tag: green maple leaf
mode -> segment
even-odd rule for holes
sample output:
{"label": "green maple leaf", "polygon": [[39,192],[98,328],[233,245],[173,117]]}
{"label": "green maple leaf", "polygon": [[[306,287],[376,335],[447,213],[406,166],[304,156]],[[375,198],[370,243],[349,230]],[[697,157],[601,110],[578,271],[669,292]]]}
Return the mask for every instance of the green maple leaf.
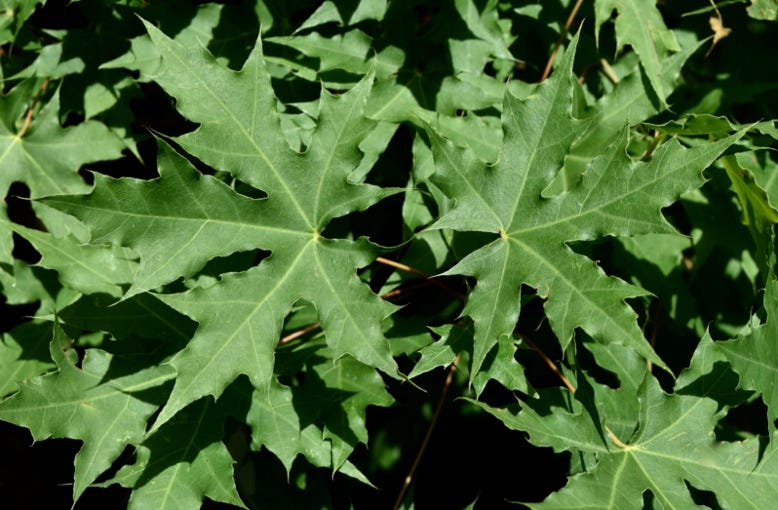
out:
{"label": "green maple leaf", "polygon": [[332,22],[335,22],[341,25],[352,25],[364,20],[371,19],[381,20],[387,8],[387,0],[342,0],[336,3],[329,0],[325,0],[308,19],[301,24],[295,31],[299,31]]}
{"label": "green maple leaf", "polygon": [[778,393],[774,390],[778,384],[778,350],[775,345],[778,337],[778,319],[775,314],[778,309],[778,282],[771,280],[767,284],[764,302],[767,318],[766,324],[753,323],[749,332],[732,341],[715,343],[716,350],[723,353],[732,365],[733,369],[741,376],[741,388],[754,390],[760,393],[767,407],[769,430],[775,430],[775,423],[778,418]]}
{"label": "green maple leaf", "polygon": [[216,63],[204,49],[188,50],[148,25],[149,33],[164,61],[155,79],[177,99],[180,112],[201,124],[197,130],[176,139],[183,148],[218,170],[230,172],[240,180],[267,193],[267,198],[256,200],[242,196],[217,179],[199,174],[181,157],[161,143],[159,161],[160,178],[152,182],[97,177],[93,193],[84,197],[59,197],[46,203],[77,216],[92,228],[93,242],[118,244],[135,249],[140,255],[139,267],[128,296],[169,283],[179,277],[194,275],[210,258],[258,248],[272,252],[261,264],[243,273],[225,275],[217,285],[180,294],[160,294],[159,299],[200,323],[196,335],[186,348],[171,362],[178,374],[171,397],[157,420],[157,427],[190,403],[208,394],[216,397],[240,374],[248,375],[255,387],[266,387],[273,379],[274,352],[284,319],[298,300],[305,299],[315,305],[325,336],[336,357],[346,354],[392,375],[398,372],[380,323],[393,310],[358,279],[356,269],[371,262],[375,252],[365,240],[326,239],[320,235],[331,219],[369,206],[393,191],[355,181],[352,174],[364,159],[359,147],[378,125],[361,114],[372,81],[369,76],[341,97],[323,94],[313,140],[304,154],[292,151],[281,136],[275,99],[258,42],[241,71],[234,72]]}
{"label": "green maple leaf", "polygon": [[598,35],[602,24],[610,17],[613,10],[617,11],[615,24],[617,42],[619,50],[629,43],[638,55],[647,77],[659,101],[663,107],[667,106],[665,99],[669,93],[669,88],[664,81],[663,60],[672,52],[680,51],[680,47],[673,32],[666,27],[662,15],[657,8],[655,0],[596,0],[595,5],[595,29]]}
{"label": "green maple leaf", "polygon": [[17,382],[40,375],[51,370],[54,366],[48,353],[51,339],[51,330],[48,324],[25,323],[11,331],[3,334],[0,343],[0,398],[4,397],[19,390]]}
{"label": "green maple leaf", "polygon": [[[12,183],[22,182],[30,189],[30,199],[57,194],[86,192],[89,188],[77,173],[80,167],[87,163],[118,158],[123,148],[121,141],[102,124],[96,121],[87,121],[74,126],[63,128],[59,122],[59,90],[39,111],[27,112],[29,101],[39,83],[34,80],[26,80],[12,89],[7,95],[0,95],[0,166],[3,170],[0,174],[0,196],[5,197]],[[5,225],[0,225],[0,261],[10,262],[11,230]],[[5,202],[0,204],[0,221],[6,221]],[[90,143],[82,142],[90,139]]]}
{"label": "green maple leaf", "polygon": [[597,463],[586,472],[572,477],[564,488],[548,497],[543,503],[527,505],[539,509],[643,509],[643,493],[648,490],[664,508],[700,508],[692,499],[685,480],[697,489],[714,491],[719,502],[726,508],[772,508],[778,491],[778,450],[771,449],[760,458],[760,443],[758,437],[738,443],[716,442],[711,431],[723,413],[715,401],[707,398],[665,394],[653,378],[648,377],[640,392],[639,427],[631,439],[618,438],[606,428],[606,438],[601,436],[578,405],[575,414],[558,408],[551,415],[543,416],[532,409],[539,404],[526,405],[519,413],[515,408],[494,409],[481,405],[511,428],[528,432],[533,443],[552,447],[558,451],[573,449],[596,455]]}
{"label": "green maple leaf", "polygon": [[541,194],[561,167],[577,136],[587,128],[587,123],[571,115],[575,83],[572,71],[575,42],[563,58],[556,73],[523,102],[507,92],[502,115],[504,138],[500,159],[493,167],[483,163],[468,149],[459,148],[430,131],[436,167],[432,180],[455,201],[455,206],[431,227],[495,233],[497,239],[472,253],[445,274],[463,274],[478,278],[462,314],[471,316],[476,324],[471,376],[477,372],[491,347],[512,331],[518,318],[520,285],[533,286],[546,301],[545,308],[551,327],[566,350],[576,328],[581,328],[599,342],[626,345],[660,366],[667,368],[644,339],[633,312],[624,299],[647,294],[615,278],[607,277],[592,260],[572,252],[567,243],[604,237],[675,231],[660,214],[660,209],[673,203],[680,194],[704,183],[701,171],[713,162],[739,135],[687,150],[674,139],[659,147],[649,162],[632,162],[626,154],[627,133],[624,129],[604,154],[592,161],[578,184],[563,195],[545,198]]}
{"label": "green maple leaf", "polygon": [[26,238],[41,255],[41,259],[36,265],[58,271],[60,278],[64,285],[85,293],[104,293],[121,297],[122,291],[119,284],[127,284],[132,281],[134,270],[133,256],[128,249],[115,246],[83,246],[70,236],[66,238],[56,238],[50,234],[0,220],[0,226],[6,227]]}
{"label": "green maple leaf", "polygon": [[85,443],[75,458],[75,481],[72,495],[76,501],[83,492],[121,453],[128,444],[140,444],[145,434],[146,422],[159,405],[147,396],[140,398],[132,394],[160,385],[173,376],[172,370],[166,365],[150,368],[122,378],[110,378],[110,370],[116,368],[114,359],[110,354],[96,349],[88,350],[84,356],[81,367],[76,366],[75,351],[69,348],[71,342],[58,325],[54,327],[54,338],[50,344],[50,356],[59,368],[58,372],[37,377],[19,384],[19,392],[0,403],[0,419],[29,428],[36,441],[51,437],[79,439]]}
{"label": "green maple leaf", "polygon": [[[264,446],[274,453],[289,471],[298,453],[302,453],[314,465],[340,471],[363,480],[363,476],[346,460],[358,443],[367,443],[368,436],[365,421],[365,408],[370,405],[388,406],[393,402],[376,370],[346,356],[334,360],[328,347],[307,344],[297,349],[286,353],[278,363],[284,365],[283,371],[286,375],[306,369],[303,383],[293,389],[275,382],[265,387],[255,388],[243,383],[232,385],[218,401],[230,409],[246,409],[245,414],[236,417],[254,425],[252,435],[254,447]],[[305,367],[299,365],[304,360]]]}
{"label": "green maple leaf", "polygon": [[145,440],[136,453],[136,462],[121,469],[111,481],[105,484],[116,483],[133,489],[128,509],[200,509],[204,497],[245,508],[237,493],[233,479],[233,460],[222,441],[223,431],[223,418],[210,398],[204,398],[190,405]]}

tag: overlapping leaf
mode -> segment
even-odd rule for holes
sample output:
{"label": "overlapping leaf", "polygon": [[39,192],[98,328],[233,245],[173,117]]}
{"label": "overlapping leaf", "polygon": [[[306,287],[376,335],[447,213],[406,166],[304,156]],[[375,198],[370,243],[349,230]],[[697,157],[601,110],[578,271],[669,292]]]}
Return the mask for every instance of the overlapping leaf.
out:
{"label": "overlapping leaf", "polygon": [[669,92],[668,88],[664,83],[663,60],[673,52],[679,51],[680,47],[673,32],[668,29],[658,9],[654,0],[598,0],[595,5],[596,30],[598,34],[601,26],[611,15],[612,11],[617,10],[615,23],[617,44],[620,50],[626,44],[630,44],[640,58],[641,63],[654,92],[663,106],[666,106],[665,99]]}
{"label": "overlapping leaf", "polygon": [[[27,111],[31,106],[27,101],[39,84],[33,80],[28,80],[16,86],[6,95],[0,95],[0,189],[0,197],[5,198],[12,183],[21,182],[29,188],[31,199],[56,194],[85,192],[88,188],[77,173],[81,165],[94,161],[114,159],[120,156],[123,145],[104,125],[94,121],[88,121],[74,126],[62,128],[59,121],[59,92],[38,111]],[[4,223],[0,228],[0,261],[10,261],[11,231]],[[0,221],[6,219],[5,202],[0,204]],[[81,142],[85,139],[92,140],[88,145]]]}
{"label": "overlapping leaf", "polygon": [[760,458],[759,440],[755,438],[741,443],[719,443],[714,440],[712,430],[720,415],[715,401],[705,398],[664,394],[653,378],[649,378],[642,389],[638,431],[633,438],[619,438],[606,429],[607,440],[599,435],[591,422],[580,414],[573,414],[556,408],[551,416],[540,416],[529,407],[521,411],[487,409],[510,427],[529,432],[533,442],[562,451],[572,448],[597,455],[599,462],[589,471],[571,478],[565,487],[539,504],[530,504],[530,508],[577,509],[643,509],[644,491],[651,491],[655,500],[668,508],[701,508],[692,498],[685,480],[697,489],[714,491],[719,502],[729,508],[769,508],[778,496],[778,456],[773,448]]}
{"label": "overlapping leaf", "polygon": [[138,448],[136,462],[120,470],[112,481],[133,489],[128,508],[133,509],[200,509],[203,497],[245,508],[238,495],[233,480],[233,460],[222,441],[223,418],[209,397],[190,405],[146,440],[142,446]]}
{"label": "overlapping leaf", "polygon": [[456,206],[432,227],[495,233],[496,240],[469,255],[447,273],[475,276],[478,281],[463,313],[473,317],[476,330],[472,372],[477,372],[487,354],[501,337],[510,333],[518,318],[520,285],[528,284],[546,299],[546,315],[564,350],[579,327],[599,342],[626,345],[661,366],[666,367],[646,342],[631,310],[623,300],[645,293],[616,279],[605,276],[593,261],[573,253],[566,243],[610,235],[625,236],[655,232],[674,232],[660,214],[660,209],[671,204],[682,193],[703,183],[701,172],[735,141],[734,137],[687,150],[673,139],[659,148],[649,162],[632,162],[626,154],[627,134],[623,130],[604,154],[591,162],[580,184],[565,194],[543,199],[542,192],[560,168],[577,135],[587,127],[585,122],[572,117],[574,85],[572,74],[574,44],[566,53],[556,74],[523,102],[506,93],[503,115],[504,142],[499,162],[491,168],[478,160],[470,150],[459,148],[431,133],[437,169],[433,180],[456,201]]}
{"label": "overlapping leaf", "polygon": [[85,442],[75,459],[75,482],[73,488],[74,501],[116,459],[128,444],[139,444],[145,435],[146,422],[158,405],[153,399],[136,397],[135,393],[160,385],[173,376],[171,368],[163,365],[149,368],[131,376],[106,380],[112,365],[112,357],[103,351],[94,349],[86,352],[81,367],[76,366],[75,352],[61,329],[56,325],[54,338],[50,344],[51,357],[59,368],[58,372],[35,378],[21,383],[19,392],[0,403],[0,419],[21,425],[30,429],[35,439],[40,440],[51,437],[79,439]]}
{"label": "overlapping leaf", "polygon": [[272,252],[270,256],[248,272],[226,275],[215,287],[159,296],[163,301],[200,323],[194,340],[171,362],[179,373],[170,399],[158,418],[157,427],[192,402],[206,395],[218,396],[239,374],[248,375],[255,387],[265,387],[272,382],[274,352],[284,318],[300,298],[315,304],[326,338],[336,357],[345,354],[393,375],[397,370],[379,323],[393,308],[373,294],[355,275],[356,268],[369,264],[373,251],[365,241],[327,240],[320,235],[331,218],[365,208],[393,191],[349,181],[362,158],[359,146],[377,125],[360,114],[372,81],[368,78],[338,98],[324,93],[311,147],[303,154],[292,151],[281,137],[275,98],[258,43],[239,73],[217,64],[204,50],[187,50],[149,25],[148,30],[164,61],[155,80],[177,98],[180,112],[202,125],[195,131],[176,140],[184,149],[218,170],[228,171],[244,182],[267,193],[267,198],[256,200],[240,195],[213,177],[199,175],[185,160],[163,145],[160,149],[160,179],[150,182],[96,178],[95,192],[88,196],[51,199],[48,203],[75,215],[91,226],[95,242],[110,242],[132,247],[140,254],[140,265],[129,296],[196,273],[210,258],[258,248]]}
{"label": "overlapping leaf", "polygon": [[775,314],[778,309],[778,282],[774,280],[767,283],[764,305],[767,315],[767,324],[754,324],[751,331],[732,341],[715,343],[716,349],[724,354],[741,378],[741,387],[759,392],[767,406],[769,430],[775,430],[775,424],[778,419],[778,394],[776,390],[778,383],[778,319]]}
{"label": "overlapping leaf", "polygon": [[[389,406],[393,401],[385,389],[383,381],[375,370],[347,356],[333,361],[329,359],[329,348],[314,345],[302,347],[295,351],[285,353],[283,372],[297,372],[305,367],[306,376],[303,383],[293,389],[274,382],[265,387],[253,389],[247,384],[233,384],[219,401],[232,410],[245,409],[244,415],[236,416],[254,425],[252,436],[255,448],[264,446],[274,453],[289,471],[296,456],[301,453],[314,465],[341,471],[364,481],[364,477],[347,459],[358,443],[367,443],[367,430],[365,422],[365,408],[370,405]],[[306,367],[298,366],[302,358]]]}

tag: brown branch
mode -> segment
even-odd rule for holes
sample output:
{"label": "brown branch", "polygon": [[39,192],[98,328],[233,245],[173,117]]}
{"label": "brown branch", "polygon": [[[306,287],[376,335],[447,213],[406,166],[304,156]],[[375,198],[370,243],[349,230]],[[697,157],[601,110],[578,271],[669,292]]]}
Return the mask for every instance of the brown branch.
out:
{"label": "brown branch", "polygon": [[[410,285],[403,288],[398,288],[387,292],[379,296],[383,299],[388,299],[423,286],[431,284],[438,286],[460,299],[464,299],[464,295],[450,289],[440,282],[409,266],[379,257],[376,260],[387,265],[413,273],[424,276],[425,280],[415,285]],[[277,345],[283,345],[303,336],[308,333],[317,330],[322,326],[317,322],[296,330],[280,339]]]}
{"label": "brown branch", "polygon": [[518,331],[514,331],[518,336],[543,359],[547,366],[554,372],[564,385],[571,393],[575,393],[576,389],[569,380],[559,369],[556,365],[538,346],[522,333]]}
{"label": "brown branch", "polygon": [[410,266],[382,257],[377,257],[375,260],[376,262],[420,276],[431,284],[436,286],[453,296],[463,300],[466,296],[461,293],[455,291],[429,275]]}
{"label": "brown branch", "polygon": [[278,345],[282,345],[292,341],[308,333],[320,328],[320,322],[314,323],[299,329],[287,335],[279,340]]}
{"label": "brown branch", "polygon": [[656,148],[661,141],[662,137],[658,130],[653,130],[653,138],[651,143],[647,149],[643,153],[640,158],[641,161],[647,161],[653,153]]}
{"label": "brown branch", "polygon": [[584,0],[577,0],[570,13],[563,28],[563,30],[560,34],[549,57],[542,75],[539,81],[542,82],[549,76],[554,61],[559,48],[564,40],[569,31],[569,29],[573,22]]}
{"label": "brown branch", "polygon": [[40,87],[38,92],[34,98],[26,113],[25,117],[24,122],[19,132],[16,136],[17,138],[21,138],[26,132],[31,124],[32,120],[32,116],[35,108],[43,93],[49,84],[49,80],[45,79]]}
{"label": "brown branch", "polygon": [[456,370],[459,359],[459,354],[449,367],[447,373],[435,411],[428,426],[427,430],[411,467],[403,482],[403,484],[394,504],[393,510],[398,510],[412,481],[421,459],[428,446],[431,437],[446,400],[448,393],[453,381],[453,375]]}

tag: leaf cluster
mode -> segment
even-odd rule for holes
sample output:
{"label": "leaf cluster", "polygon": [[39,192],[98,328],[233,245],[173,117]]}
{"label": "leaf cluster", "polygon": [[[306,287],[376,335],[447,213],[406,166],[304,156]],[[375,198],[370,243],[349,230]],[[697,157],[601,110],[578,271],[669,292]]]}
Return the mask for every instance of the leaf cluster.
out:
{"label": "leaf cluster", "polygon": [[[675,3],[611,0],[522,3],[488,0],[406,1],[369,0],[193,2],[188,0],[0,0],[0,419],[17,467],[30,439],[63,446],[48,455],[74,462],[58,506],[150,508],[443,508],[771,508],[777,494],[778,283],[774,224],[778,221],[778,75],[769,62],[778,40],[776,0]],[[16,507],[44,504],[29,471],[0,470],[0,504]]]}

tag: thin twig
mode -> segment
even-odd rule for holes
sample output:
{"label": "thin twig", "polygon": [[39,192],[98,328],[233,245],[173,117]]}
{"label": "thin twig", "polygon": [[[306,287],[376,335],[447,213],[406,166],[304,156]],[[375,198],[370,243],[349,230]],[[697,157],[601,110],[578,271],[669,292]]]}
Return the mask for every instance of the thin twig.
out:
{"label": "thin twig", "polygon": [[[379,256],[376,261],[408,272],[422,276],[425,280],[415,285],[410,285],[403,288],[394,289],[379,296],[383,299],[388,299],[425,285],[432,284],[438,286],[459,299],[464,299],[464,295],[449,288],[437,280],[414,268]],[[280,339],[278,345],[282,345],[290,342],[320,328],[320,323],[316,322],[296,330]]]}
{"label": "thin twig", "polygon": [[[654,350],[655,346],[661,319],[661,304],[657,299],[655,306],[653,306],[655,312],[651,318],[653,319],[649,338],[649,342],[651,346],[652,350]],[[653,364],[650,359],[646,361],[648,371],[651,372],[653,368]]]}
{"label": "thin twig", "polygon": [[292,341],[308,333],[320,328],[321,324],[317,322],[299,329],[291,333],[280,339],[278,344],[282,345]]}
{"label": "thin twig", "polygon": [[403,287],[397,288],[392,290],[385,293],[380,296],[383,299],[390,299],[402,294],[425,286],[432,285],[432,280],[421,280],[414,284],[410,284]]}
{"label": "thin twig", "polygon": [[619,84],[619,79],[615,72],[606,59],[602,58],[600,60],[601,70],[602,68],[603,72],[613,85]]}
{"label": "thin twig", "polygon": [[549,76],[554,60],[559,48],[563,42],[584,0],[577,0],[577,1],[570,12],[562,31],[549,57],[542,75],[539,81],[542,82]]}
{"label": "thin twig", "polygon": [[420,447],[417,453],[413,463],[404,481],[392,510],[397,510],[400,506],[411,483],[423,455],[426,450],[433,432],[446,400],[448,393],[453,381],[453,375],[456,370],[459,359],[459,354],[449,366],[447,373],[435,411],[432,417]]}
{"label": "thin twig", "polygon": [[420,276],[426,280],[431,284],[436,286],[453,296],[457,297],[459,299],[463,299],[466,297],[461,293],[457,292],[447,286],[438,280],[425,273],[405,264],[381,257],[377,257],[374,261],[386,265]]}
{"label": "thin twig", "polygon": [[538,346],[522,333],[518,331],[514,331],[518,336],[543,359],[547,366],[554,372],[564,385],[571,393],[575,393],[576,389],[569,380],[559,369],[556,365]]}
{"label": "thin twig", "polygon": [[34,98],[27,111],[25,117],[24,122],[19,132],[16,136],[17,138],[21,138],[26,132],[31,124],[32,120],[32,116],[35,108],[43,93],[49,84],[49,80],[45,79],[40,87],[38,92]]}

